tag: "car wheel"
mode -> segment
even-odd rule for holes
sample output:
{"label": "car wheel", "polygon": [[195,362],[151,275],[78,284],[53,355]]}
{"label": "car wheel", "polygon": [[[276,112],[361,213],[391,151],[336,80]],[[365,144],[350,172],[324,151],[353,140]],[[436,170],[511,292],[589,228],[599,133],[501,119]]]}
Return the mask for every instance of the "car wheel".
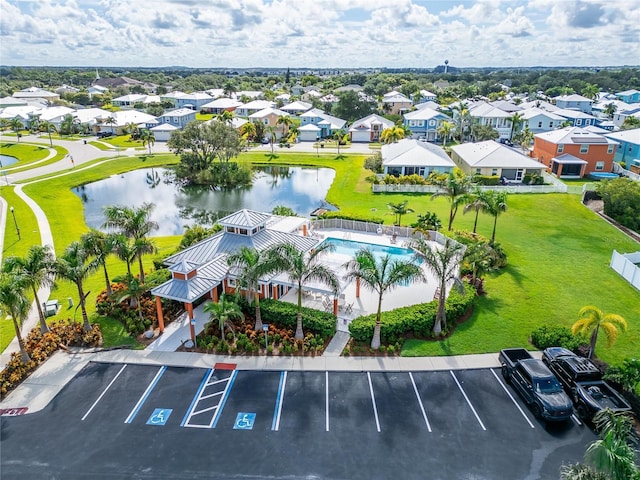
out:
{"label": "car wheel", "polygon": [[534,403],[531,409],[533,414],[535,418],[540,419],[542,418],[542,411],[539,405]]}
{"label": "car wheel", "polygon": [[576,412],[578,416],[581,420],[585,421],[589,420],[588,417],[588,412],[587,408],[584,404],[580,403],[576,408]]}
{"label": "car wheel", "polygon": [[501,373],[502,371],[502,375],[506,383],[508,384],[510,383],[510,379],[508,373],[507,367],[506,366],[502,366]]}

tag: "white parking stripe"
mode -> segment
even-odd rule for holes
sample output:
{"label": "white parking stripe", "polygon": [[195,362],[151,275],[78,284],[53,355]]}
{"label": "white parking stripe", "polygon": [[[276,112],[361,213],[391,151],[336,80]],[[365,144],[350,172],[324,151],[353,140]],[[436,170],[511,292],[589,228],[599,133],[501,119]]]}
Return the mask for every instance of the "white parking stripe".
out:
{"label": "white parking stripe", "polygon": [[419,405],[424,419],[428,430],[430,432],[432,431],[421,399],[415,382],[411,372],[409,372],[409,374]]}
{"label": "white parking stripe", "polygon": [[106,393],[119,376],[125,368],[126,368],[127,364],[124,364],[112,380],[104,390],[81,419],[81,421],[85,420],[86,418],[102,398]]}
{"label": "white parking stripe", "polygon": [[490,370],[498,382],[520,412],[530,426],[531,428],[535,428],[533,423],[529,420],[525,413],[506,387],[502,381],[498,376],[493,369],[490,369]]}
{"label": "white parking stripe", "polygon": [[277,408],[277,412],[275,422],[275,431],[279,431],[279,426],[281,415],[283,401],[285,392],[287,376],[287,371],[284,371],[283,373],[281,385],[281,389],[278,395],[279,396]]}
{"label": "white parking stripe", "polygon": [[462,387],[457,378],[452,370],[450,370],[450,373],[454,379],[457,385],[464,397],[472,411],[479,423],[482,428],[482,429],[486,431],[486,429],[484,425],[470,401],[468,397]]}
{"label": "white parking stripe", "polygon": [[328,433],[329,429],[329,380],[328,371],[326,371],[325,374],[325,392],[326,410],[325,429]]}
{"label": "white parking stripe", "polygon": [[583,425],[582,424],[582,423],[575,414],[572,414],[571,417],[574,422],[579,426]]}
{"label": "white parking stripe", "polygon": [[367,372],[367,374],[370,390],[373,408],[376,422],[377,430],[379,432],[381,431],[380,426],[377,409],[372,383],[371,379],[370,372]]}

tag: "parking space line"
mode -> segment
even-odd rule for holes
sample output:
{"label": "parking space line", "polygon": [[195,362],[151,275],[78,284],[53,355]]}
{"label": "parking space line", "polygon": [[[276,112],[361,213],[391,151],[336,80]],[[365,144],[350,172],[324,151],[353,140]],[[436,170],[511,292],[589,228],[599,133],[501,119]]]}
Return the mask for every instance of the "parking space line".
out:
{"label": "parking space line", "polygon": [[502,381],[498,376],[493,369],[490,369],[490,370],[496,379],[503,389],[507,394],[530,426],[531,428],[535,428],[533,423],[528,418],[525,413],[506,387]]}
{"label": "parking space line", "polygon": [[192,416],[196,414],[193,410],[194,410],[196,404],[201,398],[201,394],[208,382],[213,374],[214,370],[209,368],[205,373],[198,389],[195,394],[193,399],[180,425],[182,427],[190,420]]}
{"label": "parking space line", "polygon": [[582,424],[582,423],[575,414],[572,414],[571,417],[574,422],[579,426],[583,425]]}
{"label": "parking space line", "polygon": [[286,384],[287,375],[287,371],[283,371],[281,374],[278,392],[276,399],[276,406],[274,410],[274,417],[272,423],[272,430],[278,431],[279,427],[280,420],[283,401]]}
{"label": "parking space line", "polygon": [[86,418],[90,413],[103,397],[109,389],[117,379],[125,368],[126,368],[127,364],[124,364],[112,380],[95,401],[85,414],[81,419],[81,421],[85,420]]}
{"label": "parking space line", "polygon": [[415,382],[411,372],[409,372],[409,376],[411,380],[413,387],[415,393],[422,413],[424,419],[428,430],[430,432],[432,431],[421,399]]}
{"label": "parking space line", "polygon": [[[201,396],[200,399],[203,400],[211,398],[215,396],[221,395],[223,392],[224,391],[220,391],[207,395]],[[225,379],[225,381],[228,381],[228,379]],[[217,383],[219,382],[214,382],[214,384]],[[214,385],[212,384],[207,384],[210,385]]]}
{"label": "parking space line", "polygon": [[150,394],[153,389],[156,385],[167,368],[166,366],[162,366],[157,373],[154,378],[148,386],[136,405],[127,418],[124,423],[131,423],[146,400]]}
{"label": "parking space line", "polygon": [[367,374],[369,385],[371,396],[374,413],[376,422],[377,430],[379,432],[381,432],[376,403],[373,388],[371,379],[370,372],[367,372]]}
{"label": "parking space line", "polygon": [[233,370],[233,372],[225,388],[221,401],[209,427],[212,428],[216,428],[221,413],[223,409],[229,394],[234,382],[237,375],[237,370]]}
{"label": "parking space line", "polygon": [[450,373],[455,381],[459,389],[463,395],[469,406],[479,423],[482,428],[482,429],[486,431],[486,429],[484,425],[470,401],[467,395],[463,389],[457,378],[452,370],[450,370]]}
{"label": "parking space line", "polygon": [[329,381],[328,371],[326,371],[325,374],[325,402],[326,406],[325,425],[325,431],[329,432],[329,384],[328,379]]}

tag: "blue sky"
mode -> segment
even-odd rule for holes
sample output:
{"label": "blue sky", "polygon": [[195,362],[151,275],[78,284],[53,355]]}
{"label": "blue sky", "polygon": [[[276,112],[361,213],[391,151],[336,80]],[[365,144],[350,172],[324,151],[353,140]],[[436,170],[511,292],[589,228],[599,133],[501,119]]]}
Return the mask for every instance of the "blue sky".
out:
{"label": "blue sky", "polygon": [[448,59],[451,65],[463,67],[496,66],[567,66],[640,65],[640,0],[209,0],[0,0],[0,63],[7,65],[50,65],[101,66],[280,67],[342,68],[357,67],[433,67]]}

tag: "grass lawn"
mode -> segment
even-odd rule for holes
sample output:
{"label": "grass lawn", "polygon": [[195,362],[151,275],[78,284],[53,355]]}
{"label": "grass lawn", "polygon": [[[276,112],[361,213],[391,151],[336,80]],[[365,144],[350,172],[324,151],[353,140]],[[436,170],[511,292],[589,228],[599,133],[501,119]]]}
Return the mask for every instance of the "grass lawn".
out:
{"label": "grass lawn", "polygon": [[0,154],[14,157],[18,159],[18,162],[11,165],[11,167],[24,165],[41,160],[47,157],[49,153],[47,146],[21,143],[0,142]]}

